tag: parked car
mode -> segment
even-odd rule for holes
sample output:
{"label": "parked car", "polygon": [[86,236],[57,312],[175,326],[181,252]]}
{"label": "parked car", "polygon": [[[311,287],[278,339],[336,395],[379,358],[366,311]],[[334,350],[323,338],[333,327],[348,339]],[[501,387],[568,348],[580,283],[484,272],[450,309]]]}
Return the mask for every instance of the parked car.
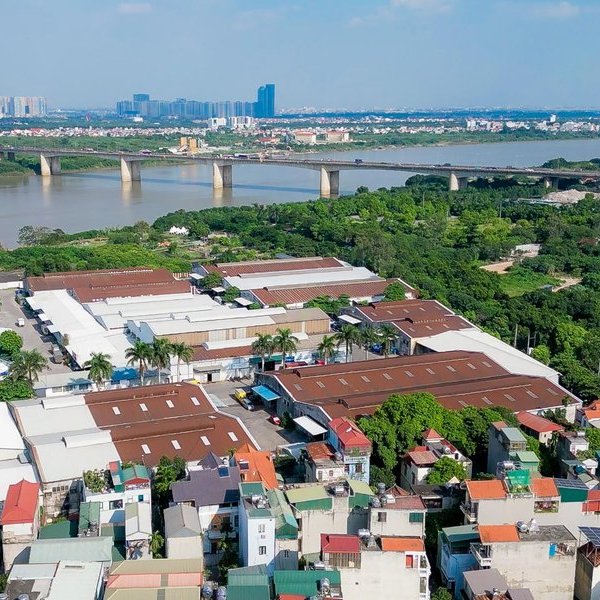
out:
{"label": "parked car", "polygon": [[16,325],[19,327],[23,327],[25,326],[25,322],[24,318],[18,318],[16,322]]}
{"label": "parked car", "polygon": [[240,403],[246,410],[251,411],[255,410],[255,405],[247,399],[245,398],[240,400]]}
{"label": "parked car", "polygon": [[236,388],[234,392],[234,396],[236,400],[241,401],[247,397],[247,395],[246,391],[242,388]]}
{"label": "parked car", "polygon": [[268,419],[268,421],[274,424],[274,425],[281,426],[281,420],[278,416],[274,415],[270,415]]}

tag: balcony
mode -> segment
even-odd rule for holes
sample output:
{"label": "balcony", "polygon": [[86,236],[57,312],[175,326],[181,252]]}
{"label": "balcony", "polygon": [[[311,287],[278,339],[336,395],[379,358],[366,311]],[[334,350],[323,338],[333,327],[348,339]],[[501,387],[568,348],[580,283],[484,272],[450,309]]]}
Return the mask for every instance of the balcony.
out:
{"label": "balcony", "polygon": [[471,553],[475,558],[479,564],[480,568],[487,568],[491,567],[492,563],[492,551],[491,546],[483,544],[477,543],[472,543],[470,546]]}
{"label": "balcony", "polygon": [[463,513],[470,524],[476,523],[478,516],[478,505],[473,503],[467,502],[462,502],[460,505],[460,509]]}

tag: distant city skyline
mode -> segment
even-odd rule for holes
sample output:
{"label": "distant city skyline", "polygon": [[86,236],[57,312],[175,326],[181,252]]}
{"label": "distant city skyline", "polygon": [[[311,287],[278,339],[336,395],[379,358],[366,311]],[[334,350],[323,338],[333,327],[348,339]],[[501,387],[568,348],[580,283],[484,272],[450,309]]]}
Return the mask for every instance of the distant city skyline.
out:
{"label": "distant city skyline", "polygon": [[[600,22],[600,3],[593,0],[365,0],[298,0],[292,4],[273,0],[255,0],[250,8],[245,0],[180,0],[175,6],[166,0],[125,1],[62,0],[4,0],[0,14],[5,25],[0,43],[3,55],[19,57],[3,65],[2,95],[44,95],[51,107],[73,108],[114,107],[116,101],[142,89],[156,98],[180,97],[213,99],[244,98],[258,81],[274,81],[278,88],[278,109],[308,107],[356,110],[453,107],[594,108],[600,106],[600,81],[595,77],[596,35]],[[18,23],[26,27],[29,41],[24,44]],[[46,68],[46,60],[62,68]]]}

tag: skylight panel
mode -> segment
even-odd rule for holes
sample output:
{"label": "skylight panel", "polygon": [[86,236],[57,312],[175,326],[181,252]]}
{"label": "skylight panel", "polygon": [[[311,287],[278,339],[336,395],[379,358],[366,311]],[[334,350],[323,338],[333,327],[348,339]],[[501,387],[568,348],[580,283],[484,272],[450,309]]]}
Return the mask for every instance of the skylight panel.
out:
{"label": "skylight panel", "polygon": [[465,408],[469,406],[465,401],[461,400],[458,401],[461,406],[465,407]]}
{"label": "skylight panel", "polygon": [[389,380],[392,380],[392,378],[389,374],[384,372],[383,375],[383,377]]}
{"label": "skylight panel", "polygon": [[236,442],[239,441],[235,433],[233,432],[228,432],[228,435],[232,441]]}
{"label": "skylight panel", "polygon": [[182,448],[177,440],[171,440],[171,443],[175,450],[179,450]]}
{"label": "skylight panel", "polygon": [[166,405],[170,408],[174,408],[174,403],[170,400],[166,400]]}
{"label": "skylight panel", "polygon": [[516,400],[512,395],[508,394],[504,394],[505,398],[513,402],[516,402]]}
{"label": "skylight panel", "polygon": [[142,444],[141,447],[144,454],[149,454],[152,452],[147,444]]}
{"label": "skylight panel", "polygon": [[526,392],[530,397],[535,398],[537,399],[538,397],[539,396],[532,391],[530,390],[526,390],[528,391]]}
{"label": "skylight panel", "polygon": [[492,405],[493,403],[488,397],[484,396],[483,395],[482,400],[487,404]]}
{"label": "skylight panel", "polygon": [[199,406],[200,404],[199,399],[198,401],[197,397],[192,396],[191,399],[192,403],[196,406]]}
{"label": "skylight panel", "polygon": [[485,367],[492,368],[492,365],[487,361],[482,361],[482,363]]}
{"label": "skylight panel", "polygon": [[553,388],[549,388],[548,386],[547,390],[549,393],[555,396],[558,396],[558,393]]}
{"label": "skylight panel", "polygon": [[366,376],[362,375],[361,378],[364,382],[369,383],[370,383],[370,379]]}
{"label": "skylight panel", "polygon": [[451,372],[456,372],[456,370],[453,366],[449,365],[446,365],[446,368]]}
{"label": "skylight panel", "polygon": [[428,373],[432,375],[436,374],[434,373],[436,372],[432,369],[428,367],[429,368],[426,368],[427,373]]}
{"label": "skylight panel", "polygon": [[316,381],[316,385],[320,387],[320,388],[324,388],[326,387],[324,383],[320,381]]}
{"label": "skylight panel", "polygon": [[209,439],[205,436],[201,436],[201,440],[205,446],[210,446],[211,444]]}
{"label": "skylight panel", "polygon": [[407,370],[404,371],[404,372],[407,376],[411,378],[415,376],[414,375],[411,371]]}
{"label": "skylight panel", "polygon": [[343,378],[340,378],[339,381],[341,384],[346,386],[349,385],[347,381]]}
{"label": "skylight panel", "polygon": [[477,369],[477,367],[471,363],[469,363],[471,362],[467,363],[467,365],[470,369],[475,370]]}
{"label": "skylight panel", "polygon": [[114,406],[112,408],[114,414],[116,415],[120,415],[121,413],[120,409],[118,407]]}
{"label": "skylight panel", "polygon": [[295,389],[299,391],[302,391],[302,386],[298,384],[294,384]]}
{"label": "skylight panel", "polygon": [[148,409],[145,403],[140,403],[139,405],[141,410],[144,412],[147,412],[148,410]]}

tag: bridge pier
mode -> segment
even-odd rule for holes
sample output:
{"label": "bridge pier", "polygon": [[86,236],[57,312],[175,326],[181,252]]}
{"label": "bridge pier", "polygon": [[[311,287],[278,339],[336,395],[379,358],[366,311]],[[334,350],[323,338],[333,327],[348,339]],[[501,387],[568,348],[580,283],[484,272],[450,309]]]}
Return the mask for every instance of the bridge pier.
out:
{"label": "bridge pier", "polygon": [[555,190],[558,189],[558,184],[559,178],[555,177],[545,177],[543,180],[544,186],[547,190],[551,188]]}
{"label": "bridge pier", "polygon": [[213,189],[232,188],[232,164],[221,164],[215,161],[213,164]]}
{"label": "bridge pier", "polygon": [[457,191],[466,187],[468,183],[468,177],[459,177],[453,172],[451,172],[449,178],[449,191]]}
{"label": "bridge pier", "polygon": [[52,156],[40,154],[40,159],[41,175],[44,177],[48,177],[61,174],[61,164],[59,156]]}
{"label": "bridge pier", "polygon": [[15,160],[15,154],[16,153],[8,151],[10,152],[7,152],[7,160],[12,161],[14,162]]}
{"label": "bridge pier", "polygon": [[329,170],[325,167],[321,167],[320,172],[320,197],[339,196],[339,170]]}
{"label": "bridge pier", "polygon": [[120,166],[121,168],[121,181],[124,182],[141,181],[141,160],[132,160],[121,158]]}

